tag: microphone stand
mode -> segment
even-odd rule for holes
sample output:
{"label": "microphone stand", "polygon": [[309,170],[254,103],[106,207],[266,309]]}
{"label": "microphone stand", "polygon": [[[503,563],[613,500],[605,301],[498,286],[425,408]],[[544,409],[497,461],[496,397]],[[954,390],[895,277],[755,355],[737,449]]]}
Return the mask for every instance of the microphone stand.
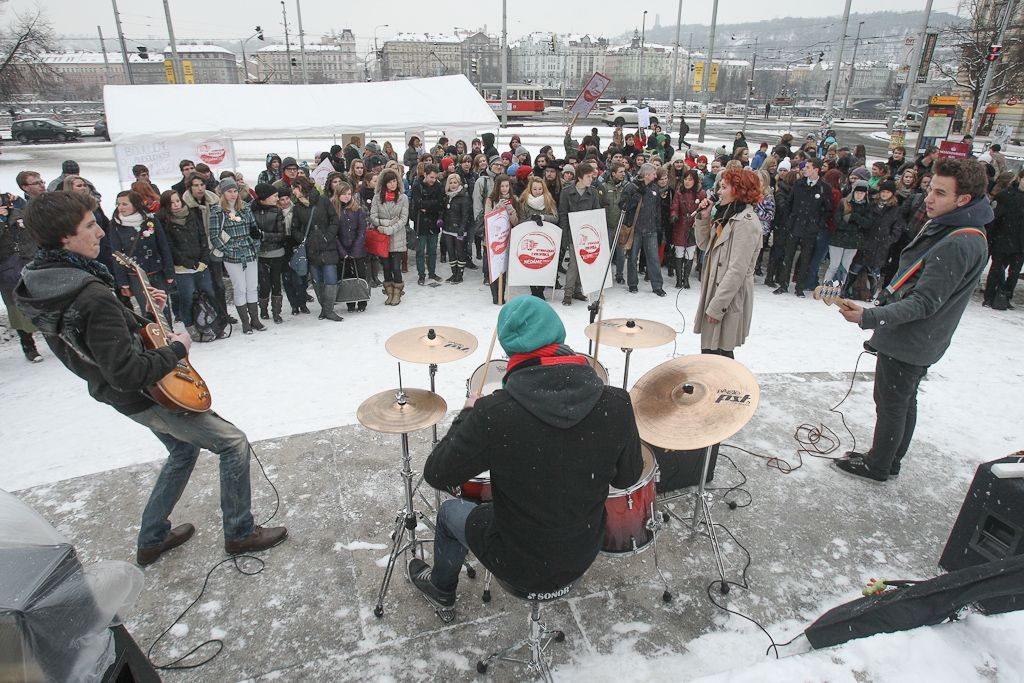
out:
{"label": "microphone stand", "polygon": [[[616,249],[618,248],[618,239],[623,223],[625,212],[621,211],[619,219],[612,240],[609,246],[610,254],[605,270],[597,299],[587,307],[590,312],[590,324],[594,323],[596,319],[603,317],[603,300],[604,292]],[[588,353],[597,359],[597,348],[599,344],[601,328],[599,324],[597,329],[596,340],[588,340]]]}

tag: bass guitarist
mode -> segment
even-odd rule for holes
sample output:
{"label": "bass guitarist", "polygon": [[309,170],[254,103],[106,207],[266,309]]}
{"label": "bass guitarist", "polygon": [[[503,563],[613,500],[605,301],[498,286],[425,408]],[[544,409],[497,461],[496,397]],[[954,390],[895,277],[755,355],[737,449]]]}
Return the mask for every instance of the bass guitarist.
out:
{"label": "bass guitarist", "polygon": [[[35,197],[24,211],[24,223],[40,247],[32,262],[25,267],[15,292],[18,307],[39,327],[53,353],[74,373],[87,382],[90,395],[152,431],[169,452],[143,513],[137,547],[137,561],[142,567],[153,563],[165,552],[190,540],[196,529],[188,523],[171,528],[169,516],[183,492],[202,447],[220,457],[221,504],[226,553],[233,554],[263,550],[282,542],[288,533],[285,527],[265,528],[255,525],[251,511],[250,470],[250,445],[244,433],[212,411],[197,413],[173,411],[158,405],[145,390],[176,369],[178,362],[186,357],[192,341],[186,333],[170,332],[168,345],[146,351],[138,332],[147,321],[124,307],[114,295],[112,274],[97,259],[104,234],[94,217],[95,201],[88,195],[56,191]],[[166,292],[149,289],[155,305],[162,309],[166,301]]]}

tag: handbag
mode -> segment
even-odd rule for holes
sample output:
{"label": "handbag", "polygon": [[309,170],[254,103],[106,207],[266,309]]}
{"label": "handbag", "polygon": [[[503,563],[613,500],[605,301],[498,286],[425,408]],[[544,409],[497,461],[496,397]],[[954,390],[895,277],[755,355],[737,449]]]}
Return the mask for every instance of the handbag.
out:
{"label": "handbag", "polygon": [[314,214],[314,207],[310,206],[310,214],[302,241],[296,246],[289,261],[289,266],[298,276],[303,277],[308,274],[308,257],[305,243],[310,229]]}
{"label": "handbag", "polygon": [[384,258],[389,256],[390,236],[380,232],[375,228],[371,228],[366,231],[365,241],[367,252],[372,255]]}
{"label": "handbag", "polygon": [[418,248],[418,236],[415,229],[410,226],[406,226],[406,233],[407,251],[416,251]]}
{"label": "handbag", "polygon": [[[356,303],[370,301],[370,288],[366,279],[360,277],[355,262],[352,257],[346,256],[343,260],[341,277],[338,282],[337,294],[335,299],[336,303]],[[353,273],[351,277],[346,277],[349,271]]]}
{"label": "handbag", "polygon": [[623,224],[620,229],[618,240],[618,246],[627,251],[632,248],[634,240],[635,226],[644,197],[642,192],[640,200],[634,214],[634,217],[631,225],[627,225]]}

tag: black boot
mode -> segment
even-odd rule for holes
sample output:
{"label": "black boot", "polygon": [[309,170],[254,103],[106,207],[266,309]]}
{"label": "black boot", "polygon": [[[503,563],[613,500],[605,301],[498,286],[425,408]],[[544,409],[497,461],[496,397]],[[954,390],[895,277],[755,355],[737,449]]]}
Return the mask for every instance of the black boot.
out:
{"label": "black boot", "polygon": [[674,257],[670,260],[672,261],[676,278],[675,288],[680,289],[684,287],[684,264],[684,259]]}
{"label": "black boot", "polygon": [[240,322],[242,326],[242,330],[244,334],[248,335],[253,333],[253,330],[250,324],[248,311],[247,307],[243,305],[244,306],[236,306],[236,311]]}
{"label": "black boot", "polygon": [[258,331],[265,331],[266,327],[260,322],[259,315],[260,314],[257,303],[247,303],[247,309],[249,313],[250,323],[252,328]]}
{"label": "black boot", "polygon": [[690,289],[690,284],[689,279],[693,261],[692,259],[683,259],[683,268],[682,285],[684,289]]}
{"label": "black boot", "polygon": [[281,314],[283,301],[283,297],[281,295],[271,296],[271,310],[274,323],[279,324],[284,323]]}
{"label": "black boot", "polygon": [[263,320],[268,320],[270,317],[268,310],[269,299],[265,298],[259,298],[258,302],[259,306],[259,318]]}
{"label": "black boot", "polygon": [[36,363],[42,362],[43,358],[39,353],[35,344],[34,339],[32,334],[21,330],[17,330],[23,352],[26,358],[29,362]]}
{"label": "black boot", "polygon": [[[675,256],[670,255],[666,258],[667,272],[667,276],[670,278],[676,275],[677,269],[677,265]],[[667,249],[671,249],[670,245]]]}

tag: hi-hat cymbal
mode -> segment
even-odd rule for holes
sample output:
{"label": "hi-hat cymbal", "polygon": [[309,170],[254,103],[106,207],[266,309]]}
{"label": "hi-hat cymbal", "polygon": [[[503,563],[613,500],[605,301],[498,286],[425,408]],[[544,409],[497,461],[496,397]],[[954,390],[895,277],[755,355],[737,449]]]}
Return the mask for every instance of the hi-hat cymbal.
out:
{"label": "hi-hat cymbal", "polygon": [[404,390],[404,397],[400,399],[398,390],[392,389],[374,395],[364,401],[357,410],[357,419],[364,426],[374,431],[395,434],[408,433],[434,425],[444,417],[447,407],[445,400],[439,395],[424,389],[409,388]]}
{"label": "hi-hat cymbal", "polygon": [[657,347],[672,342],[676,336],[675,330],[667,325],[650,320],[619,318],[605,320],[588,325],[585,329],[585,335],[592,340],[597,340],[598,325],[601,325],[600,344],[609,346],[629,349]]}
{"label": "hi-hat cymbal", "polygon": [[671,450],[695,450],[720,442],[738,432],[753,416],[759,401],[759,388],[755,377],[746,367],[732,359],[716,355],[691,355],[678,357],[656,366],[639,379],[630,392],[639,433],[643,441]]}
{"label": "hi-hat cymbal", "polygon": [[399,359],[414,363],[429,364],[444,363],[464,359],[476,350],[478,342],[474,335],[458,328],[438,326],[425,326],[405,330],[392,335],[387,341],[385,347],[389,354]]}

